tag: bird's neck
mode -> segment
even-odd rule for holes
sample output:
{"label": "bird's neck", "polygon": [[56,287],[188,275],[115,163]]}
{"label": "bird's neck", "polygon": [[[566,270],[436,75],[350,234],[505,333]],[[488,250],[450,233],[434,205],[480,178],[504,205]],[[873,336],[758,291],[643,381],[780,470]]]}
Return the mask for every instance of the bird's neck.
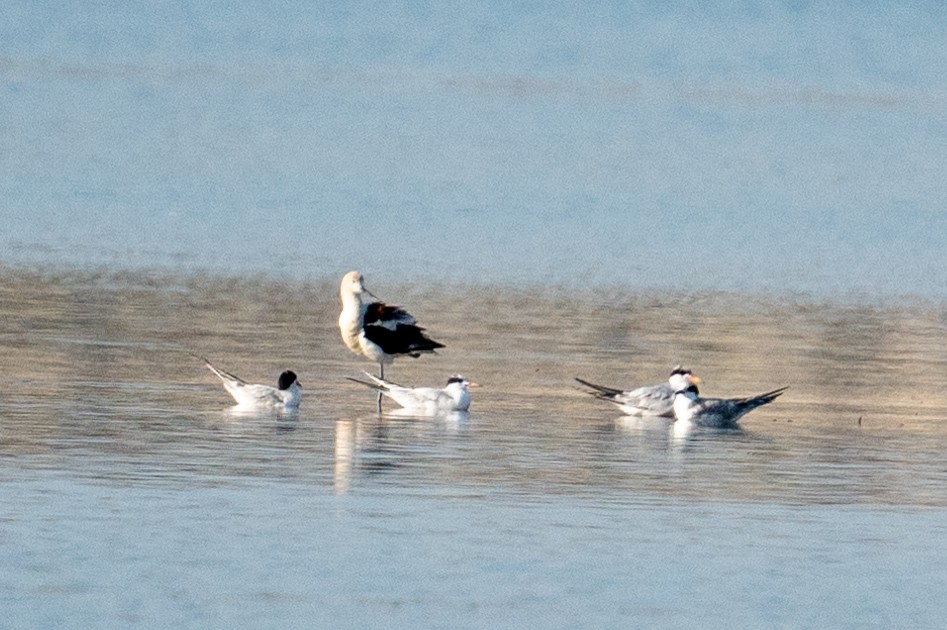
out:
{"label": "bird's neck", "polygon": [[364,307],[362,297],[360,293],[346,292],[342,292],[340,295],[340,300],[343,310],[363,310]]}

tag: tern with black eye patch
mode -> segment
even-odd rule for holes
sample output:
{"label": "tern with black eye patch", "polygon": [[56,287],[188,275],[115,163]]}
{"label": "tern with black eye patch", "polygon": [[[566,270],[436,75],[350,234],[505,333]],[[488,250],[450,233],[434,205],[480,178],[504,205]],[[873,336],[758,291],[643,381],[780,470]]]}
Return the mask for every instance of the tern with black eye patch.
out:
{"label": "tern with black eye patch", "polygon": [[608,401],[616,405],[627,415],[642,417],[650,416],[665,417],[673,417],[673,407],[675,392],[691,384],[699,383],[700,379],[688,369],[677,365],[671,372],[667,383],[658,385],[644,386],[630,390],[623,390],[595,384],[577,377],[574,379],[593,391],[586,392],[599,399]]}
{"label": "tern with black eye patch", "polygon": [[369,381],[365,381],[348,377],[352,381],[377,390],[382,394],[397,402],[407,412],[418,415],[437,415],[443,413],[468,411],[471,401],[470,388],[479,386],[472,382],[462,375],[454,375],[448,378],[446,386],[440,389],[428,387],[409,388],[373,376],[364,372]]}
{"label": "tern with black eye patch", "polygon": [[739,420],[753,409],[772,402],[789,388],[784,387],[751,397],[726,399],[700,397],[698,387],[692,384],[675,392],[674,405],[675,422],[702,427],[723,428],[736,428]]}

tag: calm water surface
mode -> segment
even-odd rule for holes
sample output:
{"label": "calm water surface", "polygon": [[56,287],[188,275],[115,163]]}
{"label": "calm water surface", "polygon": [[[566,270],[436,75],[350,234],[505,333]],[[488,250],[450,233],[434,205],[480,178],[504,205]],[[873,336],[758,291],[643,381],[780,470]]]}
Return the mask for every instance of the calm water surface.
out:
{"label": "calm water surface", "polygon": [[358,2],[183,2],[157,6],[101,0],[6,0],[0,23],[0,261],[45,268],[52,263],[134,268],[211,269],[224,274],[265,272],[292,280],[308,280],[354,267],[391,282],[424,279],[520,284],[615,282],[651,289],[947,296],[947,79],[947,7],[937,2],[838,4],[601,2],[591,9],[564,2],[467,4]]}
{"label": "calm water surface", "polygon": [[[139,3],[6,1],[0,19],[0,627],[944,627],[947,517],[947,275],[947,45],[947,9],[941,4],[669,3],[541,3],[213,2]],[[467,417],[422,420],[375,415],[372,395],[344,379],[370,367],[344,350],[336,331],[338,277],[359,267],[380,297],[405,304],[447,348],[436,356],[396,363],[388,374],[398,382],[433,385],[460,371],[482,384]],[[663,421],[635,422],[576,389],[573,377],[622,386],[657,383],[679,362],[697,370],[708,395],[738,396],[789,385],[784,397],[747,417],[740,432],[675,435]],[[246,378],[263,383],[292,367],[307,389],[298,415],[233,415],[223,389],[190,353],[201,353]]]}
{"label": "calm water surface", "polygon": [[[9,627],[170,626],[596,626],[937,626],[942,622],[947,524],[947,396],[940,380],[947,349],[944,308],[925,304],[849,306],[725,295],[509,291],[484,286],[448,287],[375,286],[381,295],[399,296],[447,347],[438,355],[394,364],[389,375],[405,383],[432,384],[459,370],[481,383],[469,416],[432,419],[377,416],[372,394],[343,379],[369,366],[346,352],[337,334],[335,282],[294,284],[197,276],[74,273],[39,275],[7,269],[1,282],[0,483],[5,501],[0,526],[0,601]],[[675,435],[664,421],[627,419],[573,387],[572,376],[626,385],[658,382],[679,361],[703,374],[707,394],[738,395],[789,384],[788,394],[744,419],[744,431]],[[286,366],[297,370],[306,391],[299,413],[235,415],[221,386],[189,352],[204,353],[249,380],[270,381]]]}

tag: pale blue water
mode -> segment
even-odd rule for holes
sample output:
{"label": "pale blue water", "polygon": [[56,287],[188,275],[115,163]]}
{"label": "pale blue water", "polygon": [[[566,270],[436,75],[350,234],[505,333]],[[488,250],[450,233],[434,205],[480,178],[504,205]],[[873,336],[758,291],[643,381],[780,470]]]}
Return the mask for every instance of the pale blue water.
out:
{"label": "pale blue water", "polygon": [[391,281],[421,276],[509,283],[617,284],[651,288],[946,296],[947,78],[946,8],[936,2],[823,7],[802,3],[716,4],[709,8],[661,3],[595,3],[588,7],[485,3],[463,8],[424,3],[327,3],[312,7],[289,3],[38,3],[6,2],[0,24],[0,261],[31,265],[64,264],[263,271],[290,278],[333,277],[353,267]]}
{"label": "pale blue water", "polygon": [[[554,290],[521,292],[481,287],[471,294],[450,293],[450,288],[376,287],[422,309],[424,323],[448,346],[436,355],[396,362],[387,373],[400,382],[432,385],[459,370],[481,382],[468,417],[421,419],[376,416],[374,394],[344,379],[373,367],[345,350],[333,320],[338,308],[332,284],[274,284],[270,279],[83,273],[37,275],[5,269],[0,281],[0,627],[623,627],[940,627],[947,579],[947,404],[942,367],[947,351],[947,318],[929,305],[874,307],[677,295],[621,295],[618,322],[612,300]],[[789,384],[786,395],[743,420],[744,431],[676,433],[665,419],[629,419],[575,387],[574,375],[614,385],[654,384],[679,360],[696,367],[708,394],[740,395]],[[232,414],[228,395],[192,352],[202,352],[253,382],[267,382],[289,366],[301,376],[305,396],[298,414]]]}
{"label": "pale blue water", "polygon": [[[5,527],[6,567],[14,566],[15,582],[2,578],[6,627],[94,627],[123,625],[157,627],[628,627],[939,627],[943,618],[943,555],[931,552],[945,534],[943,512],[921,512],[910,515],[845,507],[791,508],[758,504],[625,504],[578,496],[552,496],[538,501],[488,489],[477,492],[383,485],[352,498],[328,495],[311,479],[284,478],[277,495],[266,481],[207,487],[78,482],[43,474],[3,486],[13,522]],[[46,513],[46,519],[28,524],[16,518],[21,513]],[[936,537],[933,541],[905,535],[904,526]]]}
{"label": "pale blue water", "polygon": [[[947,9],[938,3],[822,7],[801,3],[687,5],[662,3],[403,5],[380,3],[35,3],[12,0],[0,9],[0,562],[0,627],[940,627],[944,617],[947,441],[943,379],[947,253]],[[347,354],[337,337],[335,283],[350,268],[360,268],[383,298],[404,302],[449,347],[438,356],[394,365],[393,378],[426,385],[460,369],[484,384],[466,422],[392,420],[373,416],[371,397],[342,379],[370,366]],[[573,375],[618,385],[656,383],[679,360],[698,368],[712,394],[737,395],[790,384],[783,399],[746,419],[747,432],[674,438],[663,425],[631,423],[573,388]],[[289,362],[300,373],[307,394],[298,418],[231,417],[225,394],[186,352],[206,352],[252,380],[263,380]],[[886,307],[837,305],[852,295]],[[752,293],[715,300],[713,291]]]}

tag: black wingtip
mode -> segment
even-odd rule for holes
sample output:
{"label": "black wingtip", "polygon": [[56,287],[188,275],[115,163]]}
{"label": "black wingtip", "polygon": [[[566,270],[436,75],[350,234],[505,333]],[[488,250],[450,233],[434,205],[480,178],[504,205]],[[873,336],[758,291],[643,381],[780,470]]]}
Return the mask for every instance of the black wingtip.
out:
{"label": "black wingtip", "polygon": [[767,404],[773,401],[790,388],[788,386],[780,388],[768,392],[743,399],[741,402],[745,404],[750,403],[755,407]]}
{"label": "black wingtip", "polygon": [[383,390],[384,388],[377,384],[361,380],[351,377],[345,376],[346,379],[359,384],[378,390]]}
{"label": "black wingtip", "polygon": [[615,402],[614,398],[624,392],[621,391],[621,390],[600,385],[589,382],[577,377],[573,377],[577,382],[593,390],[589,392],[585,392],[599,399]]}
{"label": "black wingtip", "polygon": [[411,344],[410,349],[413,352],[435,352],[435,350],[446,347],[445,345],[430,339],[422,335],[422,340]]}

